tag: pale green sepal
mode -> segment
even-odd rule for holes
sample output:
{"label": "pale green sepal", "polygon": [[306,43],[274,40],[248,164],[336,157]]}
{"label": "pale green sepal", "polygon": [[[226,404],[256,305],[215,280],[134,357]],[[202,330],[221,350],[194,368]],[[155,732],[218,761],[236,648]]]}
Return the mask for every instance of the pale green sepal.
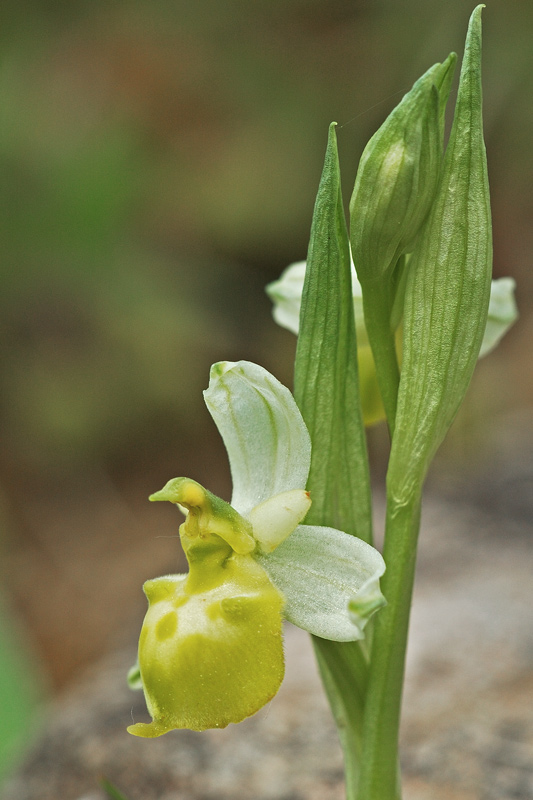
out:
{"label": "pale green sepal", "polygon": [[247,516],[248,521],[252,524],[253,535],[263,553],[270,553],[284,541],[294,530],[299,523],[303,521],[311,505],[309,493],[304,490],[290,490],[268,499],[254,508]]}
{"label": "pale green sepal", "polygon": [[491,352],[498,344],[503,337],[518,318],[518,313],[514,293],[516,285],[514,279],[508,277],[497,279],[492,281],[487,323],[479,355],[480,358]]}
{"label": "pale green sepal", "polygon": [[263,368],[250,362],[241,361],[236,363],[220,362],[212,366],[209,387],[204,393],[205,402],[224,441],[229,458],[233,482],[232,506],[241,514],[246,515],[255,507],[272,496],[288,490],[305,488],[309,471],[311,455],[310,436],[290,391]]}
{"label": "pale green sepal", "polygon": [[135,690],[139,690],[143,688],[142,680],[138,663],[136,663],[128,670],[127,677],[127,682],[130,689]]}
{"label": "pale green sepal", "polygon": [[[380,553],[362,540],[331,528],[315,526],[300,525],[273,553],[256,557],[285,598],[284,616],[294,624],[321,638],[337,641],[354,641],[364,638],[363,630],[369,618],[385,601],[379,602],[379,579],[385,570],[385,563]],[[359,613],[350,612],[350,602],[358,609]]]}

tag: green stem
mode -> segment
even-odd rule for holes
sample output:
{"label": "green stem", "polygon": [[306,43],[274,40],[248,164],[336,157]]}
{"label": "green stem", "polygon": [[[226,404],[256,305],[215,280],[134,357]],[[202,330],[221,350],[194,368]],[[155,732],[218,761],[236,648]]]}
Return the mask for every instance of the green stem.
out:
{"label": "green stem", "polygon": [[391,327],[391,310],[390,285],[385,292],[385,287],[381,284],[375,286],[372,283],[365,285],[363,293],[365,324],[375,363],[378,383],[388,423],[391,439],[394,431],[400,373],[396,350],[395,334]]}
{"label": "green stem", "polygon": [[394,493],[389,490],[384,556],[388,567],[380,585],[389,604],[376,617],[372,647],[372,654],[364,717],[361,771],[357,800],[399,800],[401,793],[400,779],[398,767],[398,741],[405,658],[412,591],[414,580],[417,542],[420,522],[420,494],[415,495],[406,503],[400,504],[393,501]]}
{"label": "green stem", "polygon": [[368,677],[368,659],[365,642],[337,642],[318,638],[313,636],[312,639],[321,676],[335,720],[344,755],[345,769],[346,795],[347,800],[357,800],[357,790],[359,783],[362,746],[362,728],[364,709],[364,700]]}

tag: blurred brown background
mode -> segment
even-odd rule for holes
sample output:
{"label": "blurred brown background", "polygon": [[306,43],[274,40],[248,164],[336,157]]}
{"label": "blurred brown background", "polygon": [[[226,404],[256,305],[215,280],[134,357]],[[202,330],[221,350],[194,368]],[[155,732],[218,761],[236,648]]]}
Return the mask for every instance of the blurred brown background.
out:
{"label": "blurred brown background", "polygon": [[[363,144],[422,71],[453,49],[461,53],[472,3],[431,0],[153,0],[144,3],[131,0],[4,0],[0,11],[1,381],[0,408],[3,445],[0,456],[1,579],[6,606],[3,619],[17,621],[1,643],[10,672],[17,674],[20,647],[31,656],[42,691],[57,692],[143,619],[142,580],[177,568],[177,518],[172,507],[152,506],[145,499],[169,478],[185,473],[227,498],[231,487],[225,453],[202,399],[210,364],[220,359],[258,361],[290,385],[295,338],[274,326],[264,288],[290,262],[304,258],[329,121],[337,120],[345,193],[349,197]],[[441,474],[452,475],[485,460],[509,417],[528,422],[533,404],[533,377],[530,369],[533,295],[533,171],[532,134],[533,6],[529,0],[489,1],[484,16],[484,73],[486,136],[492,192],[496,275],[516,277],[521,318],[497,352],[480,364],[467,402],[441,457]],[[371,431],[371,444],[379,469],[384,433]],[[34,695],[31,675],[22,691]]]}

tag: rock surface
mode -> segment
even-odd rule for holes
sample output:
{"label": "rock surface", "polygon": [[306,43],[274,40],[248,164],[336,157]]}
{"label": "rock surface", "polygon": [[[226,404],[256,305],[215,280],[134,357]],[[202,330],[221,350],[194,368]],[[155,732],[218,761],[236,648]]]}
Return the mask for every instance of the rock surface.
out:
{"label": "rock surface", "polygon": [[[505,518],[492,508],[490,515],[471,503],[428,497],[425,507],[408,657],[402,736],[405,800],[531,800],[533,796],[533,532],[530,517]],[[267,708],[240,725],[200,734],[182,730],[152,741],[130,737],[125,730],[132,717],[137,721],[148,719],[141,694],[128,691],[123,677],[134,656],[135,644],[106,658],[58,700],[50,710],[25,764],[5,787],[1,800],[106,800],[98,780],[105,775],[131,800],[337,800],[343,799],[342,758],[335,731],[318,678],[308,637],[300,629],[286,628],[287,677],[280,692]]]}

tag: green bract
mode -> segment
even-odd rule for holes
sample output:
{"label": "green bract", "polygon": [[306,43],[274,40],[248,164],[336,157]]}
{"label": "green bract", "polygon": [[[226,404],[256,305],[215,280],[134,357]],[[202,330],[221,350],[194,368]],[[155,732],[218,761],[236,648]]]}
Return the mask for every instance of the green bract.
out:
{"label": "green bract", "polygon": [[[353,302],[357,337],[357,351],[361,400],[365,425],[371,425],[384,419],[385,415],[378,388],[374,361],[365,326],[363,311],[362,289],[352,263],[351,269]],[[265,289],[273,303],[273,317],[278,324],[297,335],[299,331],[299,323],[302,294],[306,268],[306,262],[302,261],[290,265],[285,269],[279,279],[269,284]],[[514,296],[515,282],[513,278],[501,278],[492,281],[488,318],[479,355],[480,358],[491,352],[516,320],[518,315]],[[401,361],[401,323],[396,332],[397,348]]]}
{"label": "green bract", "polygon": [[188,478],[175,478],[149,499],[172,501],[187,514],[179,534],[190,566],[188,575],[172,575],[146,582],[145,589],[149,604],[139,643],[140,676],[153,723],[132,725],[128,730],[138,736],[155,737],[175,728],[202,730],[241,721],[269,701],[279,688],[283,675],[282,616],[318,636],[340,641],[361,640],[367,619],[384,603],[378,584],[385,567],[381,555],[367,544],[334,528],[300,525],[312,503],[305,489],[310,466],[311,450],[308,432],[290,392],[263,368],[248,362],[214,364],[205,400],[228,450],[234,488],[231,506]]}
{"label": "green bract", "polygon": [[308,484],[312,488],[313,500],[311,518],[314,523],[332,525],[371,543],[372,533],[370,479],[360,395],[356,329],[353,308],[349,242],[343,206],[335,122],[329,128],[325,159],[313,213],[302,297],[302,309],[295,361],[294,396],[313,442]]}
{"label": "green bract", "polygon": [[486,334],[491,287],[492,243],[488,179],[482,125],[481,56],[481,5],[472,14],[466,43],[453,124],[444,160],[442,174],[431,211],[419,235],[409,268],[405,291],[402,374],[398,394],[398,409],[389,467],[389,482],[399,503],[419,491],[430,461],[445,435],[464,397]]}

